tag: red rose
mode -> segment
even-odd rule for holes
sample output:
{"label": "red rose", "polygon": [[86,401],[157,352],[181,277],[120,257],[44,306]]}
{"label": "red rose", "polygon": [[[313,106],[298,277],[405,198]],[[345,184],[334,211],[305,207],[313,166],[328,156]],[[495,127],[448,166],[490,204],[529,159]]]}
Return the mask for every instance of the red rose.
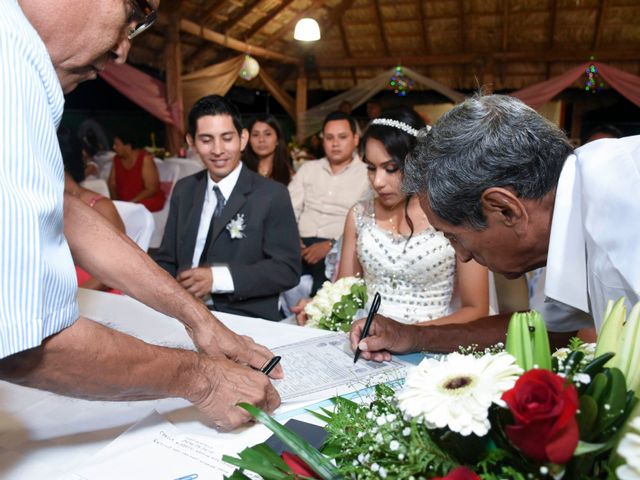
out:
{"label": "red rose", "polygon": [[291,469],[294,474],[312,478],[320,478],[301,458],[296,455],[286,451],[281,454],[281,457],[284,461]]}
{"label": "red rose", "polygon": [[449,472],[446,477],[435,477],[431,480],[481,480],[474,472],[470,470],[465,467],[458,467]]}
{"label": "red rose", "polygon": [[519,378],[512,389],[504,393],[502,398],[507,404],[512,413],[516,423],[505,428],[508,438],[527,456],[539,462],[550,462],[564,464],[570,460],[579,441],[579,433],[576,418],[576,412],[579,404],[577,392],[572,384],[568,383],[561,377],[548,370],[534,369],[526,372]]}

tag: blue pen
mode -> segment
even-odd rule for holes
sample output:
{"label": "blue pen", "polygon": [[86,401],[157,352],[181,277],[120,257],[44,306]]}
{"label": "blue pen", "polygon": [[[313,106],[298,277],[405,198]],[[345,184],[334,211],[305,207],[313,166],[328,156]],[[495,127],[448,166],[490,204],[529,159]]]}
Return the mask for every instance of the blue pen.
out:
{"label": "blue pen", "polygon": [[179,477],[173,480],[194,480],[198,478],[198,474],[197,473],[193,473],[188,475]]}

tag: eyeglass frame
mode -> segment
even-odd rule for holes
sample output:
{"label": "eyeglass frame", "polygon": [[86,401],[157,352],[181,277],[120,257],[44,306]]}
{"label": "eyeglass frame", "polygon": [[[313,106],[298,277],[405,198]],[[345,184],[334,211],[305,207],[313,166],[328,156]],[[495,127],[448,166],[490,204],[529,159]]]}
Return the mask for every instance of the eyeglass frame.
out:
{"label": "eyeglass frame", "polygon": [[129,0],[133,7],[132,18],[131,22],[136,18],[140,18],[141,20],[134,28],[130,29],[127,35],[127,39],[131,40],[152,26],[157,18],[157,9],[154,9],[150,4],[148,0]]}

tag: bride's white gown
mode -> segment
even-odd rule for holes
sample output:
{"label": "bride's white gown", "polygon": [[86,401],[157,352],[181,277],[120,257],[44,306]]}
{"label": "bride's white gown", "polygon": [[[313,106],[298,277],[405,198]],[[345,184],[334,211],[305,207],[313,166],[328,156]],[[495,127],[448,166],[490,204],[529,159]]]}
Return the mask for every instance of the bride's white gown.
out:
{"label": "bride's white gown", "polygon": [[402,323],[413,323],[437,319],[449,313],[454,284],[456,264],[454,251],[449,242],[443,235],[430,226],[423,231],[413,235],[407,243],[407,237],[380,228],[376,223],[372,199],[357,204],[354,208],[357,237],[357,255],[363,270],[363,277],[367,285],[370,301],[377,290],[382,298],[379,313]]}

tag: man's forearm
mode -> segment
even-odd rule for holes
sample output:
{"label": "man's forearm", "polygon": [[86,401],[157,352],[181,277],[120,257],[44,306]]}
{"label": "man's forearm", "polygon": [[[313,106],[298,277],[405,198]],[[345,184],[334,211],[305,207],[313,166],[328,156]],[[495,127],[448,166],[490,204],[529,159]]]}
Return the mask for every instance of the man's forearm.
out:
{"label": "man's forearm", "polygon": [[0,360],[0,375],[4,380],[65,395],[96,400],[139,400],[170,397],[180,397],[193,401],[200,395],[199,388],[194,381],[197,377],[198,353],[189,350],[173,349],[151,345],[140,340],[83,318],[81,318],[70,327],[48,338],[41,346],[15,354]]}
{"label": "man's forearm", "polygon": [[[484,317],[471,322],[459,324],[415,326],[414,334],[415,342],[413,351],[446,352],[457,351],[459,346],[477,345],[480,350],[500,342],[505,343],[507,329],[511,314],[501,314]],[[577,332],[550,332],[549,337],[552,348],[559,348],[567,345],[568,341]]]}
{"label": "man's forearm", "polygon": [[121,291],[155,309],[180,320],[193,331],[221,327],[205,306],[177,284],[174,278],[161,268],[144,252],[127,237],[115,229],[101,216],[75,198],[65,195],[65,234],[76,262],[91,274],[106,284]]}

